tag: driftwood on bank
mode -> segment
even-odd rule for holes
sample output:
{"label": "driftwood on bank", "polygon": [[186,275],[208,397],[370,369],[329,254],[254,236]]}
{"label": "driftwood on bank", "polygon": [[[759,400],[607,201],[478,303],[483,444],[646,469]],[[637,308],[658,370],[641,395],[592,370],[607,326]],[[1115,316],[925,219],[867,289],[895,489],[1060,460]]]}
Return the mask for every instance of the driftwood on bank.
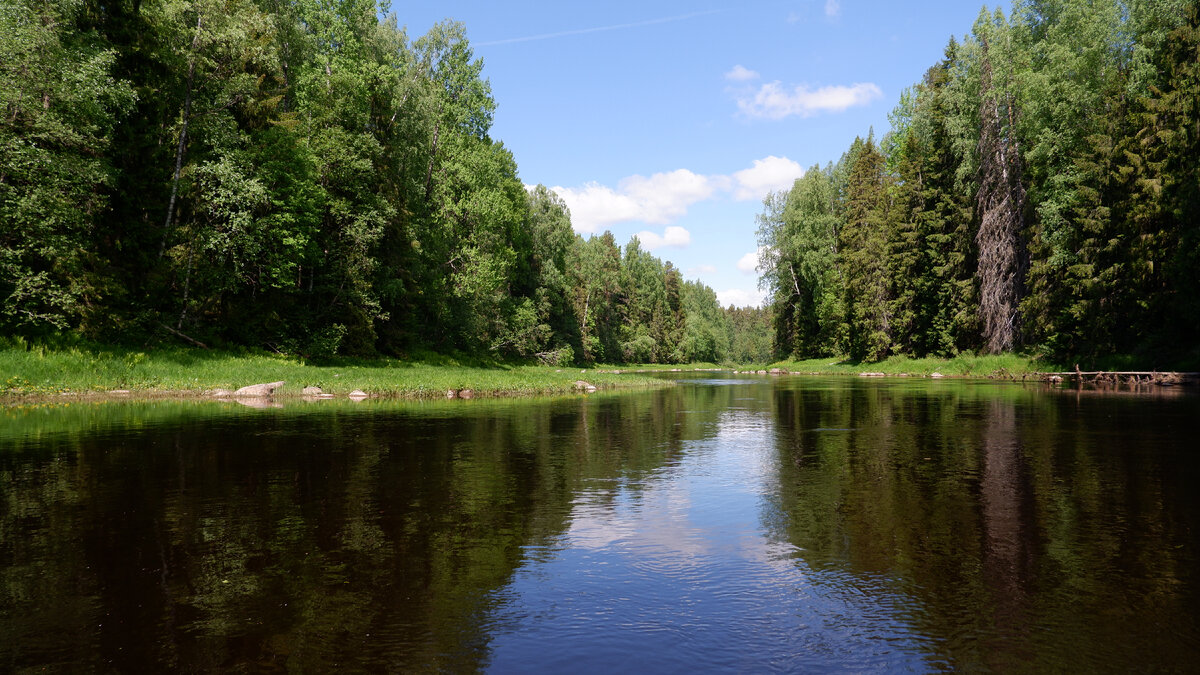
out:
{"label": "driftwood on bank", "polygon": [[1133,371],[1084,371],[1077,369],[1073,371],[1057,372],[1041,372],[1032,374],[1040,379],[1050,382],[1069,381],[1076,385],[1085,384],[1101,386],[1114,386],[1121,385],[1140,386],[1147,385],[1170,386],[1182,384],[1192,384],[1200,382],[1200,373],[1189,372]]}
{"label": "driftwood on bank", "polygon": [[208,349],[207,345],[165,324],[160,322],[159,326],[176,336],[194,345],[204,349]]}

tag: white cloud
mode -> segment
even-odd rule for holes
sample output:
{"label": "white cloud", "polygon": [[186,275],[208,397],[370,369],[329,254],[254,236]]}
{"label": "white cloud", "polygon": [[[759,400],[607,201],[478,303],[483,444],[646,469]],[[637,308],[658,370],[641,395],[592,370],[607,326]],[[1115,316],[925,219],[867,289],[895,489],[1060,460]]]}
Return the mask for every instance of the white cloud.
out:
{"label": "white cloud", "polygon": [[690,244],[691,236],[688,230],[679,226],[667,226],[661,236],[651,231],[641,231],[636,235],[644,249],[653,250],[664,247],[684,248]]}
{"label": "white cloud", "polygon": [[707,264],[703,264],[692,268],[688,268],[687,273],[689,275],[710,274],[714,274],[718,272],[717,266]]}
{"label": "white cloud", "polygon": [[740,201],[753,199],[760,200],[769,192],[790,188],[795,180],[803,176],[805,170],[798,163],[785,157],[772,156],[754,161],[752,167],[734,173],[732,177],[734,182],[734,198]]}
{"label": "white cloud", "polygon": [[826,16],[832,18],[840,15],[841,8],[840,5],[840,0],[826,0],[824,10]]}
{"label": "white cloud", "polygon": [[737,269],[744,273],[749,274],[755,273],[761,248],[754,251],[747,253],[740,258],[736,264]]}
{"label": "white cloud", "polygon": [[[686,214],[691,205],[726,194],[740,201],[763,198],[769,191],[786,189],[804,173],[803,168],[790,158],[771,156],[753,161],[752,166],[729,175],[702,175],[683,169],[648,176],[635,175],[620,180],[615,188],[593,182],[577,187],[557,186],[550,188],[563,199],[569,209],[574,230],[583,234],[596,233],[616,223],[633,221],[656,225],[669,225]],[[673,236],[669,227],[667,233],[661,236],[651,232],[642,240],[648,249],[663,246],[684,246],[689,242],[681,240],[681,232],[675,232]]]}
{"label": "white cloud", "polygon": [[577,232],[586,233],[596,232],[606,224],[637,218],[638,205],[628,196],[620,194],[609,187],[592,182],[578,188],[566,188],[558,186],[550,188],[563,199],[571,213],[572,225]]}
{"label": "white cloud", "polygon": [[655,174],[649,177],[635,175],[620,180],[616,189],[593,182],[579,188],[551,187],[565,201],[572,215],[572,225],[577,232],[588,233],[595,232],[610,224],[628,221],[640,221],[653,224],[667,224],[684,215],[692,204],[711,198],[716,191],[728,184],[728,178],[719,176],[713,177],[701,176],[683,168],[671,172]]}
{"label": "white cloud", "polygon": [[834,85],[812,89],[805,85],[799,85],[788,90],[778,81],[763,84],[752,96],[746,95],[739,98],[737,102],[739,109],[749,117],[779,119],[791,116],[809,117],[822,112],[841,112],[851,107],[865,105],[882,96],[882,91],[874,83],[856,83],[850,86]]}
{"label": "white cloud", "polygon": [[761,76],[757,72],[746,68],[740,64],[735,66],[724,75],[725,79],[737,82],[744,82],[757,79]]}
{"label": "white cloud", "polygon": [[764,300],[764,294],[762,291],[741,289],[729,289],[717,292],[717,296],[720,303],[723,307],[731,305],[738,307],[743,307],[747,306],[760,307]]}

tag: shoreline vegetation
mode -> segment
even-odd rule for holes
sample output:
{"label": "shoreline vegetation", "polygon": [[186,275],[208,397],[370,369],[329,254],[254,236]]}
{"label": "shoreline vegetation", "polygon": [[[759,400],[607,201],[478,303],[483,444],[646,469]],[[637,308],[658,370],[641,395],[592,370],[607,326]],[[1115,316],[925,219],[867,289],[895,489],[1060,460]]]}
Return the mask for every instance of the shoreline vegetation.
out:
{"label": "shoreline vegetation", "polygon": [[[463,25],[449,19],[410,39],[400,17],[373,3],[193,2],[123,6],[14,0],[0,18],[0,210],[0,337],[38,341],[73,335],[92,343],[261,349],[327,362],[339,357],[380,359],[430,350],[505,363],[536,362],[565,370],[575,364],[769,359],[769,310],[722,307],[715,290],[655,254],[635,236],[622,244],[611,231],[577,234],[563,196],[542,185],[525,186],[512,151],[490,133],[497,102]],[[496,384],[503,390],[563,386],[549,377]]]}
{"label": "shoreline vegetation", "polygon": [[[224,351],[181,348],[140,351],[116,346],[95,345],[62,347],[11,344],[0,348],[0,401],[10,402],[65,395],[95,398],[118,396],[155,397],[237,397],[232,393],[243,386],[283,382],[268,393],[272,397],[355,397],[418,399],[570,395],[600,390],[615,391],[672,386],[672,382],[655,374],[679,372],[723,372],[797,375],[962,378],[1061,382],[1071,369],[1029,356],[962,354],[950,359],[893,357],[879,362],[856,362],[830,358],[755,364],[710,363],[613,365],[603,364],[585,368],[482,361],[470,357],[424,353],[405,359],[333,359],[317,362],[259,351]],[[1158,384],[1185,382],[1196,378],[1162,371],[1166,378],[1143,378]],[[1112,378],[1114,384],[1131,382],[1128,372]],[[1111,372],[1128,371],[1121,363],[1114,363]],[[1098,379],[1092,371],[1084,381],[1090,383]]]}
{"label": "shoreline vegetation", "polygon": [[[1176,365],[1200,371],[1200,158],[1194,101],[1200,92],[1200,7],[1193,2],[1096,2],[1052,0],[1014,3],[1010,13],[984,8],[968,34],[949,40],[940,59],[898,97],[885,132],[856,137],[839,159],[813,165],[789,188],[770,193],[757,220],[760,282],[773,313],[773,353],[803,359],[844,355],[868,364],[901,354],[914,358],[971,352],[992,354],[1035,353],[1071,366],[1054,371],[1076,377],[1074,365],[1132,354],[1144,366]],[[1106,367],[1132,377],[1133,368]]]}
{"label": "shoreline vegetation", "polygon": [[846,375],[865,377],[902,377],[965,378],[1098,386],[1102,387],[1192,384],[1200,383],[1200,373],[1174,369],[1138,369],[1127,359],[1112,359],[1098,367],[1080,368],[1078,364],[1068,367],[1034,357],[1015,354],[987,355],[962,354],[952,358],[912,358],[898,356],[875,362],[859,362],[826,358],[776,362],[766,372],[779,374]]}
{"label": "shoreline vegetation", "polygon": [[[883,134],[855,138],[840,158],[812,166],[791,185],[767,194],[755,223],[762,308],[722,306],[716,291],[632,237],[624,246],[612,232],[579,233],[563,195],[543,185],[525,186],[512,151],[491,135],[497,102],[463,25],[448,19],[413,40],[399,17],[372,3],[216,2],[117,5],[15,0],[0,21],[0,102],[0,344],[66,339],[163,349],[70,359],[68,372],[47,375],[0,369],[0,392],[44,388],[197,388],[280,381],[345,390],[341,364],[365,368],[357,387],[427,397],[458,386],[498,392],[563,391],[571,366],[617,363],[759,362],[793,357],[798,372],[917,372],[987,376],[1012,373],[1176,367],[1200,371],[1200,135],[1194,133],[1200,84],[1200,9],[1185,0],[1016,2],[1009,13],[983,8],[968,34],[948,41],[941,57],[899,97]],[[183,344],[292,354],[263,363],[323,364],[295,374],[171,350]],[[1068,367],[1036,367],[1013,353],[1041,354]],[[972,354],[1001,354],[993,367]]]}
{"label": "shoreline vegetation", "polygon": [[428,353],[412,359],[333,359],[314,363],[295,357],[252,351],[225,351],[178,348],[141,351],[112,346],[59,348],[8,346],[0,349],[0,400],[19,399],[56,395],[219,396],[222,389],[231,393],[244,386],[283,381],[269,393],[274,397],[302,397],[306,387],[319,387],[322,394],[345,398],[358,391],[366,396],[415,399],[558,395],[600,390],[646,388],[669,385],[661,379],[602,370],[493,362]]}

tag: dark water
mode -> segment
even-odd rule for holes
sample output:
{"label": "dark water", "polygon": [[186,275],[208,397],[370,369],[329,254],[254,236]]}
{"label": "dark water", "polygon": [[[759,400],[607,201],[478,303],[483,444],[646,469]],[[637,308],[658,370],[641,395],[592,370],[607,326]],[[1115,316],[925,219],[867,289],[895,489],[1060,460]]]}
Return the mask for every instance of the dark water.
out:
{"label": "dark water", "polygon": [[260,411],[226,403],[116,403],[0,409],[0,670],[113,671],[492,671],[496,672],[893,671],[1184,671],[1200,660],[1200,397],[1109,395],[977,382],[759,377],[748,379],[686,379],[665,391],[540,401],[300,403]]}

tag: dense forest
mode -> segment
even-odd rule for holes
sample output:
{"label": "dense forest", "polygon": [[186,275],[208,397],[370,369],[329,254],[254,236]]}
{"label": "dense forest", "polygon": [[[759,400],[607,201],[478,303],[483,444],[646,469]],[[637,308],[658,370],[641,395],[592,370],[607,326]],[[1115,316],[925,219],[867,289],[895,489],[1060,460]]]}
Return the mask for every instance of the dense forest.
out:
{"label": "dense forest", "polygon": [[164,340],[260,347],[303,356],[402,354],[430,348],[556,363],[764,360],[770,352],[769,323],[763,310],[721,309],[713,291],[642,249],[636,239],[621,247],[609,233],[584,239],[573,232],[565,204],[546,187],[525,188],[511,152],[488,135],[496,103],[460,24],[445,22],[413,41],[373,1],[349,0],[4,0],[0,31],[0,334],[35,337],[65,332],[103,341]]}
{"label": "dense forest", "polygon": [[858,138],[837,162],[811,168],[790,190],[767,197],[758,225],[761,279],[774,309],[774,350],[778,356],[807,357],[845,355],[868,361],[899,354],[918,356],[1029,350],[1057,358],[1089,359],[1114,354],[1132,355],[1142,363],[1200,362],[1200,9],[1191,0],[1014,0],[1011,15],[983,10],[969,35],[946,46],[943,58],[899,98],[885,136]]}

